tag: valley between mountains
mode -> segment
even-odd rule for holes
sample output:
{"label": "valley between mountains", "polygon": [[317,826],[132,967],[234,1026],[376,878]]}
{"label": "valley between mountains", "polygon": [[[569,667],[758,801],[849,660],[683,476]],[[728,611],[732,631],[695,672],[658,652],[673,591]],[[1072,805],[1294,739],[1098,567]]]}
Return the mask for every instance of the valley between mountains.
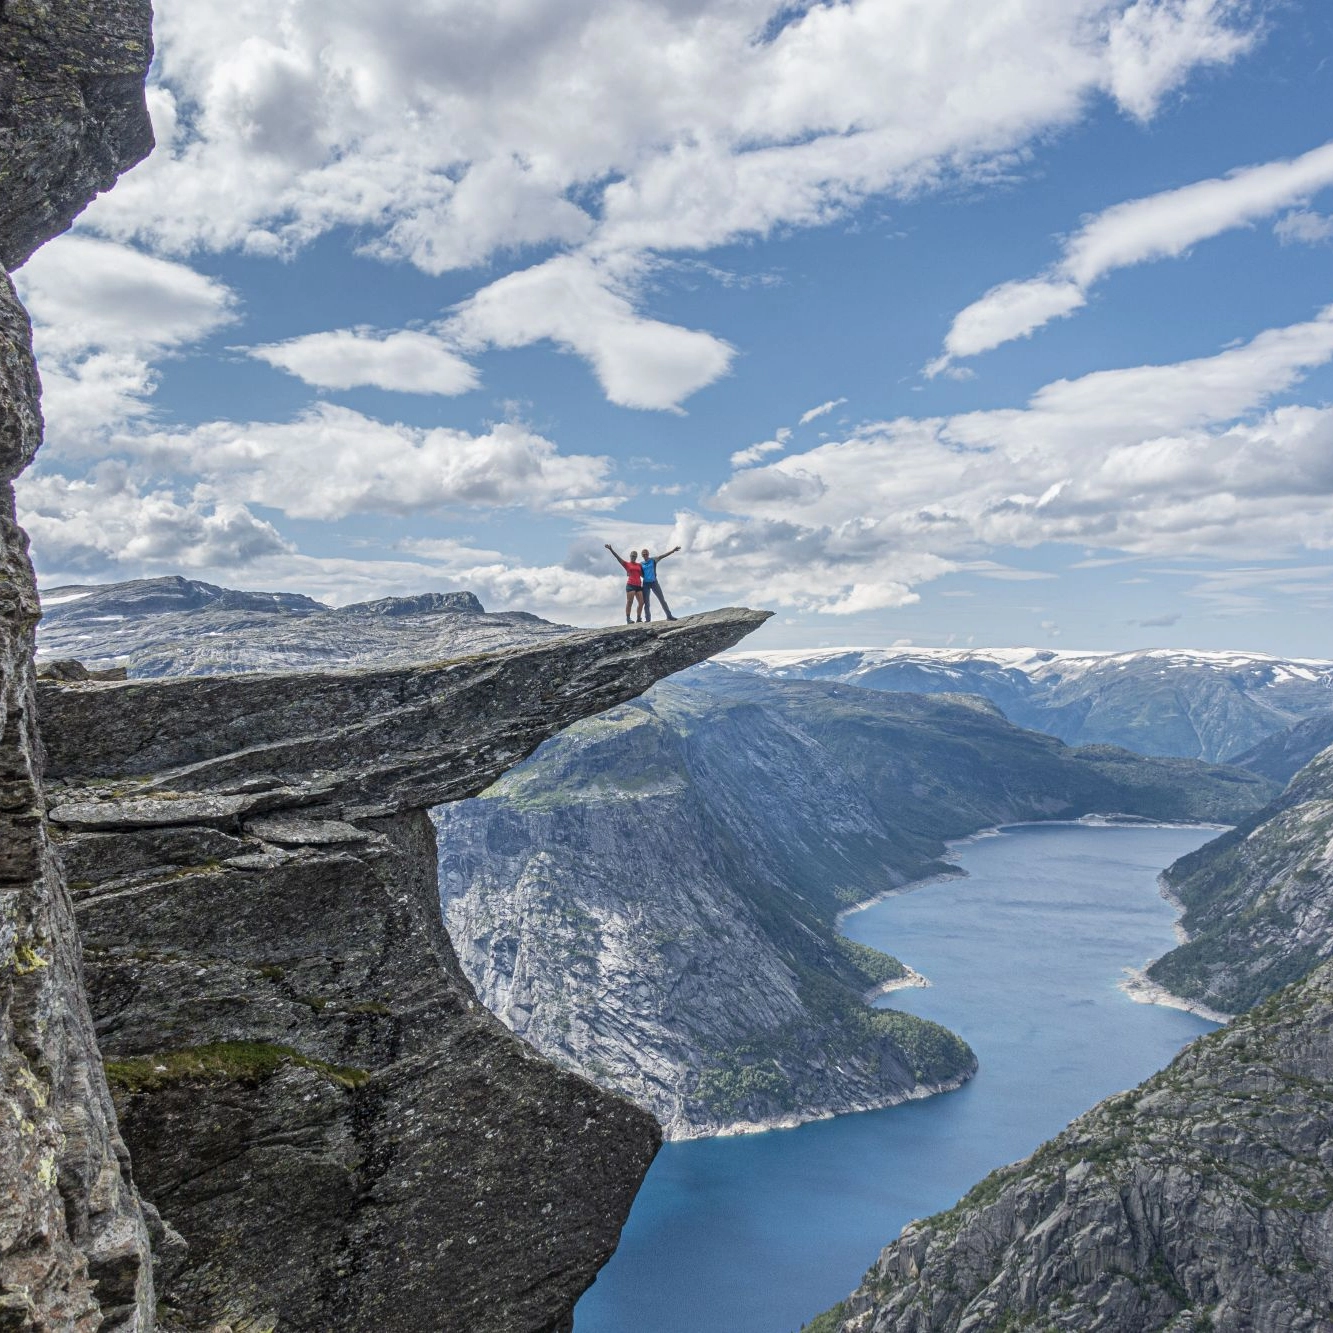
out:
{"label": "valley between mountains", "polygon": [[[1278,790],[1271,777],[1188,758],[1141,755],[1110,745],[1076,747],[1014,724],[978,693],[894,691],[801,676],[788,661],[780,675],[741,669],[758,659],[731,657],[655,688],[641,699],[566,730],[480,797],[435,808],[443,914],[461,965],[489,1009],[545,1055],[648,1108],[675,1139],[778,1125],[882,1106],[955,1086],[975,1070],[975,1057],[959,1037],[917,1016],[868,1008],[866,993],[915,979],[905,962],[842,938],[836,916],[852,904],[932,875],[951,873],[945,843],[998,824],[1099,814],[1169,821],[1235,823],[1261,808]],[[292,594],[243,593],[177,578],[51,591],[42,632],[43,659],[79,652],[87,665],[149,676],[419,660],[550,638],[563,628],[526,615],[488,615],[470,594],[435,594],[331,609]],[[1161,696],[1154,684],[1139,713]]]}

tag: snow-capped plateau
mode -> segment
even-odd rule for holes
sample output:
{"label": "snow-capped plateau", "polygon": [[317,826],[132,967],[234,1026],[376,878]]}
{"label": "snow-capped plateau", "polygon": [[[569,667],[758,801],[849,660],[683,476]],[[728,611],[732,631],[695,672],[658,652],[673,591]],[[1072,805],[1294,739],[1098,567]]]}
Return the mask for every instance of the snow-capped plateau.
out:
{"label": "snow-capped plateau", "polygon": [[1048,732],[1071,744],[1110,743],[1154,755],[1176,755],[1222,761],[1237,757],[1266,739],[1311,718],[1333,712],[1333,662],[1252,652],[1164,649],[1123,652],[1009,648],[839,647],[734,653],[720,660],[731,668],[776,678],[834,680],[864,688],[922,693],[956,692],[982,695],[1020,725]]}

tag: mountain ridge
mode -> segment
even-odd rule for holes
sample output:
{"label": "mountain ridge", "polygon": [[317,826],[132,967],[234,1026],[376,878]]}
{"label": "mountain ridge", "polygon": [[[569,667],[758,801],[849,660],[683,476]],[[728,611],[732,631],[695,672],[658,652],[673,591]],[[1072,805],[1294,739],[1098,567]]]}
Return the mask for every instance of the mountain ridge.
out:
{"label": "mountain ridge", "polygon": [[834,679],[872,689],[923,693],[966,692],[988,698],[1016,724],[1055,735],[1070,744],[1112,743],[1143,753],[1228,761],[1308,718],[1333,713],[1333,661],[1277,657],[1264,653],[1166,649],[1093,652],[1047,649],[941,649],[901,647],[868,649],[760,650],[727,655],[720,664],[780,678]]}
{"label": "mountain ridge", "polygon": [[[444,908],[464,966],[487,1005],[541,1050],[652,1108],[675,1138],[807,1119],[902,1100],[912,1083],[878,1084],[850,1037],[866,989],[908,978],[904,961],[858,959],[836,930],[837,915],[857,902],[950,870],[945,843],[997,824],[1098,813],[1203,821],[1236,818],[1273,788],[1247,774],[1101,747],[1070,750],[1052,737],[1020,730],[977,697],[891,695],[828,682],[771,681],[709,666],[562,736],[477,799],[436,811]],[[709,1097],[713,1070],[719,1090],[750,1078],[749,1098]],[[858,975],[858,964],[893,970]]]}

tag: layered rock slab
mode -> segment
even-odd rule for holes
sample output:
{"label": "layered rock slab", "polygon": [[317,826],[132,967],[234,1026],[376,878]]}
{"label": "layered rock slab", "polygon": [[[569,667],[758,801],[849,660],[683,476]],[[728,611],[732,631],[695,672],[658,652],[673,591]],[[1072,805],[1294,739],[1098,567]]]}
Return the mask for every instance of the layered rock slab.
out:
{"label": "layered rock slab", "polygon": [[1333,966],[1325,964],[1226,1028],[1196,1042],[1163,1071],[1135,1089],[1104,1101],[1025,1161],[992,1174],[949,1212],[909,1226],[881,1255],[857,1293],[810,1325],[821,1333],[956,1333],[968,1330],[1036,1328],[1084,1333],[1141,1333],[1208,1329],[1218,1333],[1321,1333],[1333,1326]]}
{"label": "layered rock slab", "polygon": [[148,1237],[93,1038],[71,905],[49,844],[43,810],[32,662],[38,603],[26,536],[16,522],[12,484],[42,442],[40,394],[27,319],[7,274],[39,245],[65,228],[90,199],[153,146],[142,87],[151,55],[151,10],[142,0],[7,0],[0,7],[0,1325],[7,1329],[136,1330],[151,1328],[153,1296]]}
{"label": "layered rock slab", "polygon": [[639,693],[655,680],[733,644],[766,618],[761,612],[721,611],[660,626],[581,632],[529,649],[402,669],[40,686],[52,810],[84,934],[92,1008],[141,1186],[190,1246],[165,1255],[158,1276],[169,1328],[204,1329],[220,1321],[295,1330],[552,1330],[569,1328],[573,1303],[609,1255],[661,1132],[648,1114],[541,1059],[479,1005],[455,958],[439,914],[435,839],[424,807],[476,793],[559,728]]}

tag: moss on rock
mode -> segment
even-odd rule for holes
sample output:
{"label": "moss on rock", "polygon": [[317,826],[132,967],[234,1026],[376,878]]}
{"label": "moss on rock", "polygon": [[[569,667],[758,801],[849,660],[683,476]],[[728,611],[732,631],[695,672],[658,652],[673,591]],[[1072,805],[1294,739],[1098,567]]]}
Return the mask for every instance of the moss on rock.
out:
{"label": "moss on rock", "polygon": [[108,1081],[114,1089],[127,1093],[154,1092],[171,1085],[189,1081],[259,1083],[271,1077],[286,1063],[313,1070],[332,1082],[350,1090],[362,1086],[370,1077],[369,1071],[351,1066],[339,1066],[304,1055],[291,1047],[259,1042],[220,1042],[129,1058],[104,1061]]}

